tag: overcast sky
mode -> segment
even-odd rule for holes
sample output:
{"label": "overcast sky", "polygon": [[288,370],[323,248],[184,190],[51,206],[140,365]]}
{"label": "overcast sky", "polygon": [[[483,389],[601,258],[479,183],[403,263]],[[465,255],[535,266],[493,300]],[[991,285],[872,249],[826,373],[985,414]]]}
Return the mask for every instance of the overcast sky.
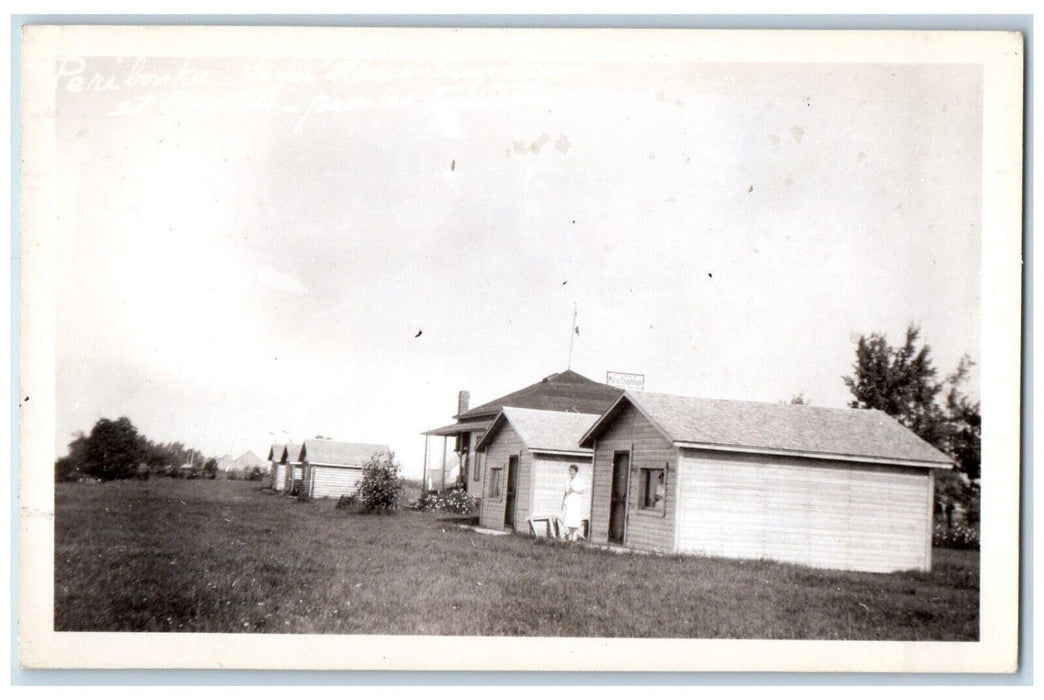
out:
{"label": "overcast sky", "polygon": [[474,406],[566,368],[574,301],[579,323],[572,368],[600,381],[608,370],[643,373],[649,391],[775,402],[802,391],[816,406],[844,406],[850,397],[840,378],[851,370],[857,334],[881,331],[897,342],[909,321],[919,322],[944,375],[963,354],[980,357],[981,73],[973,66],[676,64],[670,67],[615,64],[414,63],[150,59],[67,60],[58,81],[57,444],[61,454],[75,430],[88,431],[98,418],[126,415],[153,441],[179,440],[215,456],[253,451],[263,458],[275,435],[389,443],[411,477],[421,474],[423,430],[451,422],[458,389],[469,389]]}

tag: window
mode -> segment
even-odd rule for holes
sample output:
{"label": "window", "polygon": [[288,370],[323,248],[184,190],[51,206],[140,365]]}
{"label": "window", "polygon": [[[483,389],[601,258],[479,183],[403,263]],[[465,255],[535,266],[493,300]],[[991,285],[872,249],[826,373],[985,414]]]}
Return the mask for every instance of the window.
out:
{"label": "window", "polygon": [[471,433],[458,433],[455,439],[455,451],[459,454],[468,454],[470,447]]}
{"label": "window", "polygon": [[654,509],[663,510],[666,493],[665,469],[651,469],[641,468],[640,496],[641,500],[640,505],[641,509]]}
{"label": "window", "polygon": [[488,495],[491,497],[501,497],[501,488],[503,467],[497,467],[489,470],[489,484]]}

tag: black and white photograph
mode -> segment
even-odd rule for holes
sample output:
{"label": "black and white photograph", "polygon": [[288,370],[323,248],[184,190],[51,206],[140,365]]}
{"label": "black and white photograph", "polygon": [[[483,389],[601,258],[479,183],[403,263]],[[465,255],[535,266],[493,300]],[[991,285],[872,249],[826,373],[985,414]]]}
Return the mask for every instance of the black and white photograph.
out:
{"label": "black and white photograph", "polygon": [[21,662],[30,667],[206,667],[279,669],[1013,671],[1017,649],[1023,39],[1017,33],[37,26],[23,34],[20,529]]}

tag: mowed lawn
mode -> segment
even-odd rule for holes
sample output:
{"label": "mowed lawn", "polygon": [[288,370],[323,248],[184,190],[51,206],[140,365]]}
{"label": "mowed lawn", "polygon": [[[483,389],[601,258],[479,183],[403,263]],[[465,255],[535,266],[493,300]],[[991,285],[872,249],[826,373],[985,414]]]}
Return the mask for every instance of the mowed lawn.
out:
{"label": "mowed lawn", "polygon": [[146,482],[56,484],[55,629],[61,631],[154,631],[739,638],[923,640],[974,640],[978,638],[979,553],[936,549],[932,573],[862,574],[820,570],[761,561],[625,554],[514,535],[489,537],[457,526],[434,514],[405,511],[383,516],[337,511],[332,501],[301,502],[271,493],[255,482],[153,480]]}

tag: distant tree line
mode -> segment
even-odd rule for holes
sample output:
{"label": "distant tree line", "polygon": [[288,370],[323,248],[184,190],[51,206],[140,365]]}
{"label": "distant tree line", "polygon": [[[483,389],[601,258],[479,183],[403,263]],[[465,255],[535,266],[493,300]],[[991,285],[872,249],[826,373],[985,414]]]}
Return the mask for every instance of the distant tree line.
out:
{"label": "distant tree line", "polygon": [[[75,481],[85,477],[106,480],[134,478],[147,478],[153,474],[192,478],[215,478],[217,473],[217,459],[205,457],[200,451],[187,447],[180,442],[156,443],[140,434],[128,417],[121,417],[115,420],[104,418],[97,421],[89,433],[77,432],[69,445],[69,453],[55,462],[55,481]],[[182,465],[190,465],[190,469],[182,470]]]}

